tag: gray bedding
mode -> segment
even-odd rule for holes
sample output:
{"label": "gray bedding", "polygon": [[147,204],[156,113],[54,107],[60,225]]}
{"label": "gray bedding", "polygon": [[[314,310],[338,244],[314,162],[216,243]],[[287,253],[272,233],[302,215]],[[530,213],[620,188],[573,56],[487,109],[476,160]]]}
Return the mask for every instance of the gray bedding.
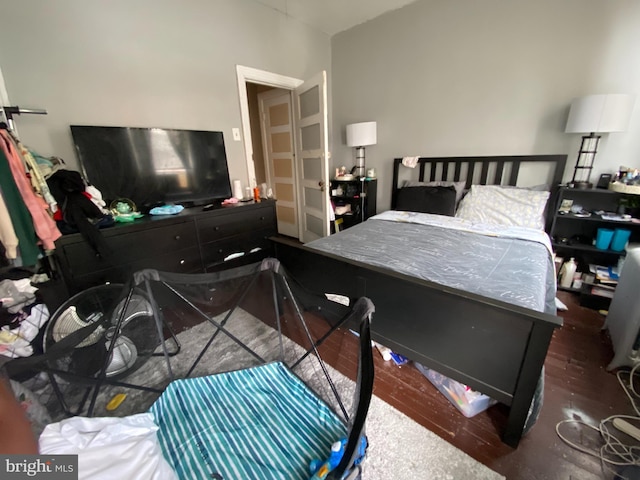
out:
{"label": "gray bedding", "polygon": [[[414,223],[406,218],[400,221],[393,221],[395,216],[382,214],[336,234],[307,243],[309,247],[430,281],[538,311],[555,314],[555,278],[553,261],[548,247],[541,243],[527,239],[515,238],[512,232],[503,236],[492,226],[490,235],[477,233],[461,228],[457,219],[451,219],[454,228],[445,225],[447,217],[432,224]],[[422,217],[411,214],[412,218]]]}

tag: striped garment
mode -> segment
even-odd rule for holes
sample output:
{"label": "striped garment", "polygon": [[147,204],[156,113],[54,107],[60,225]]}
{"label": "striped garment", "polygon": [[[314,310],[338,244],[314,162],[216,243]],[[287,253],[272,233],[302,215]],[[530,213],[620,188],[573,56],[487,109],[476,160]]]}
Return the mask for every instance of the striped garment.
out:
{"label": "striped garment", "polygon": [[309,465],[313,459],[326,459],[334,442],[346,436],[347,429],[341,419],[308,387],[283,364],[279,362],[205,377],[173,381],[150,409],[159,427],[158,437],[165,457],[181,479],[266,479],[301,480],[310,478]]}

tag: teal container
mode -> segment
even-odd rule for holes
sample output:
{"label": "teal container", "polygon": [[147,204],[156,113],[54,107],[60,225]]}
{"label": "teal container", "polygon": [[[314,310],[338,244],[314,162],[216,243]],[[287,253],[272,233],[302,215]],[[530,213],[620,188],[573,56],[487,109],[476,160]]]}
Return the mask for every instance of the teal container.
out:
{"label": "teal container", "polygon": [[602,228],[599,228],[597,231],[595,247],[598,249],[605,250],[609,249],[614,235],[614,230]]}
{"label": "teal container", "polygon": [[614,251],[623,251],[625,248],[629,240],[631,232],[630,230],[620,229],[615,229],[611,242],[610,249]]}

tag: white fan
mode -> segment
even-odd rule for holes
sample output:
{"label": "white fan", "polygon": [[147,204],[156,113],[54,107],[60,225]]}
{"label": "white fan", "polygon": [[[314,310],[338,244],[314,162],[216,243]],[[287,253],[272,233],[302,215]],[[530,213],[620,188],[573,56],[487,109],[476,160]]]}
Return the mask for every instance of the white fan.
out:
{"label": "white fan", "polygon": [[122,286],[110,284],[89,289],[74,296],[54,314],[47,328],[51,333],[45,334],[44,345],[45,352],[53,343],[60,341],[70,334],[95,322],[103,321],[104,325],[100,325],[79,343],[75,347],[76,351],[90,347],[95,350],[86,350],[95,352],[94,358],[106,358],[106,354],[115,336],[115,341],[106,371],[106,376],[111,377],[124,373],[135,365],[138,358],[138,350],[133,340],[122,333],[127,326],[130,333],[136,328],[135,319],[144,317],[148,318],[153,316],[153,311],[149,302],[141,295],[135,294],[131,297],[125,313],[120,324],[120,330],[116,336],[116,326],[121,315],[125,302],[124,298],[115,308],[109,321],[104,322],[104,315],[108,313],[109,307],[119,296]]}

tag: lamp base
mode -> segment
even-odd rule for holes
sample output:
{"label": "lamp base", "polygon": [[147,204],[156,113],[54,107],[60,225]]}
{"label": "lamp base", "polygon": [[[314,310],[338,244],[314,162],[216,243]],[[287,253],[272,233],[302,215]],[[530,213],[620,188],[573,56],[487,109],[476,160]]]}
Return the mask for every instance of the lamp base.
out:
{"label": "lamp base", "polygon": [[582,189],[592,189],[594,185],[590,182],[582,181],[572,181],[567,184],[568,189],[569,188]]}
{"label": "lamp base", "polygon": [[352,169],[352,173],[358,177],[365,177],[365,147],[356,147],[356,166]]}

